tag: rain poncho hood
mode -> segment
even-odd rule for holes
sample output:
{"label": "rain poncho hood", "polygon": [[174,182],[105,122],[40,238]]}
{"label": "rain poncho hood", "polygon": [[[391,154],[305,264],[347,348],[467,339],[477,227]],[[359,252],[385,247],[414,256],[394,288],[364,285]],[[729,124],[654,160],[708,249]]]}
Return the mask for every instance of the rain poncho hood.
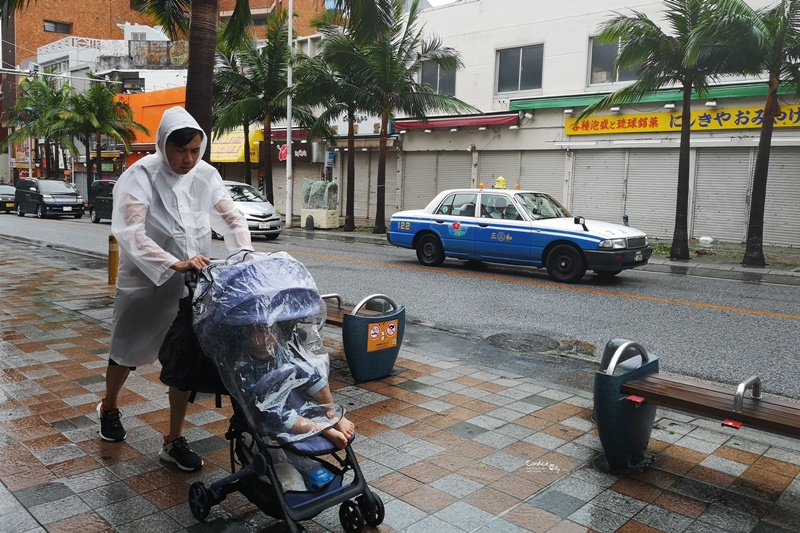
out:
{"label": "rain poncho hood", "polygon": [[[120,257],[110,354],[113,361],[126,366],[136,366],[152,362],[157,358],[159,347],[177,313],[178,302],[184,290],[183,277],[170,268],[173,264],[199,255],[210,256],[212,230],[225,237],[225,244],[230,253],[252,249],[246,220],[239,214],[215,168],[201,160],[187,174],[176,174],[169,166],[166,155],[166,140],[171,132],[187,126],[202,131],[198,124],[183,108],[174,107],[164,113],[156,135],[157,152],[140,159],[120,176],[113,192],[112,231],[120,247]],[[201,150],[206,148],[205,135]]]}
{"label": "rain poncho hood", "polygon": [[[223,265],[213,265],[202,272],[195,291],[194,328],[205,354],[216,362],[223,382],[231,395],[242,408],[250,426],[258,434],[285,443],[304,439],[318,433],[319,429],[332,426],[342,417],[342,408],[319,400],[319,393],[328,386],[328,357],[319,335],[326,318],[325,305],[309,272],[301,263],[285,252],[272,254],[254,253],[239,262]],[[308,420],[317,423],[317,430],[301,430],[298,420]],[[266,349],[258,344],[268,338]]]}

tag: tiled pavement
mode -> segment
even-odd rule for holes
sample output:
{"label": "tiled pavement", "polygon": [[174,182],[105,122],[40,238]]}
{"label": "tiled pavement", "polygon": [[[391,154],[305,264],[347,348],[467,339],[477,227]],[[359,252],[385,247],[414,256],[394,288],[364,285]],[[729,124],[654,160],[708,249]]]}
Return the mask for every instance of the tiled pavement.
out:
{"label": "tiled pavement", "polygon": [[[332,382],[337,399],[346,405],[360,433],[354,446],[366,475],[387,506],[382,532],[461,532],[568,531],[765,532],[800,531],[800,442],[757,432],[724,430],[718,423],[662,411],[651,442],[656,464],[641,472],[613,472],[604,465],[591,415],[591,394],[521,376],[465,365],[455,359],[404,348],[392,378],[356,385],[349,379],[336,330],[327,330],[327,342],[332,351]],[[240,495],[233,495],[213,510],[206,523],[195,522],[187,506],[188,485],[199,479],[212,482],[229,471],[229,453],[224,438],[230,407],[216,410],[210,398],[189,407],[187,436],[207,462],[200,474],[186,474],[156,459],[168,417],[166,389],[158,380],[158,367],[149,365],[132,374],[121,401],[128,438],[124,443],[105,443],[98,438],[94,408],[103,390],[113,290],[106,284],[105,264],[1,239],[0,274],[3,289],[0,328],[0,532],[50,531],[55,532],[282,531],[281,524],[265,516]],[[330,509],[305,526],[311,531],[341,531],[337,509]]]}

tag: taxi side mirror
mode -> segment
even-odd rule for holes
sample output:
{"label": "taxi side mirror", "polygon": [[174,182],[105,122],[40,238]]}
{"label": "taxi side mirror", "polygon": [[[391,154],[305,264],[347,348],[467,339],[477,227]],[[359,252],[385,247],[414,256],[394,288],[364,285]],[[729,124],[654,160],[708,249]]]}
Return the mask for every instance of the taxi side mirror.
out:
{"label": "taxi side mirror", "polygon": [[577,216],[575,217],[574,218],[574,223],[582,226],[584,231],[588,231],[588,229],[585,224],[585,220],[584,217],[581,217]]}

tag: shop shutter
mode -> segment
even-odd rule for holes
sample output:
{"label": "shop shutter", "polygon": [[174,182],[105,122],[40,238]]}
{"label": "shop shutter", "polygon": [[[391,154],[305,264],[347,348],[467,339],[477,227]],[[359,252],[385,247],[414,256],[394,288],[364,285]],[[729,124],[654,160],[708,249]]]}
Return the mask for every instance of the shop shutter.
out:
{"label": "shop shutter", "polygon": [[573,176],[573,189],[571,207],[571,211],[573,215],[596,219],[608,222],[621,223],[623,214],[623,202],[626,150],[587,150],[589,151],[574,151]]}
{"label": "shop shutter", "polygon": [[673,238],[677,192],[677,181],[679,149],[631,149],[629,153],[625,207],[625,214],[629,215],[629,225],[651,236],[659,238]]}
{"label": "shop shutter", "polygon": [[479,169],[479,183],[483,183],[487,189],[492,187],[499,176],[504,177],[508,188],[512,188],[519,183],[520,167],[520,151],[488,151],[479,153],[478,163]]}
{"label": "shop shutter", "polygon": [[548,193],[560,202],[564,203],[565,167],[566,152],[560,150],[556,151],[522,151],[521,164],[520,188]]}
{"label": "shop shutter", "polygon": [[403,159],[403,210],[424,208],[436,196],[436,174],[437,152],[406,152]]}
{"label": "shop shutter", "polygon": [[472,156],[470,152],[439,152],[438,156],[436,186],[436,193],[446,190],[457,188],[467,188],[471,187],[471,176]]}
{"label": "shop shutter", "polygon": [[748,193],[752,177],[751,149],[706,148],[697,150],[697,166],[693,213],[692,237],[710,236],[718,240],[734,242],[743,242],[746,234],[746,226],[749,209],[748,202]]}
{"label": "shop shutter", "polygon": [[764,226],[764,244],[799,246],[800,242],[800,150],[795,147],[773,147],[771,152],[766,194]]}

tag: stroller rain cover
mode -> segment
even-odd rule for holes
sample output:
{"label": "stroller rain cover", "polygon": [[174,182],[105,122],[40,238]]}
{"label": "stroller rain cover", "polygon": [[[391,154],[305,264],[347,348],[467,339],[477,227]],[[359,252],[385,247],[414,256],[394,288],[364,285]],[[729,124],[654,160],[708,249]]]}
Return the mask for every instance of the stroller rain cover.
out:
{"label": "stroller rain cover", "polygon": [[271,253],[250,253],[244,260],[229,264],[215,264],[202,270],[195,292],[193,326],[204,353],[214,361],[227,390],[243,411],[253,432],[281,443],[295,442],[308,438],[337,423],[343,414],[342,407],[322,402],[321,393],[328,391],[329,359],[319,334],[326,317],[326,307],[308,270],[298,261],[285,252]]}

